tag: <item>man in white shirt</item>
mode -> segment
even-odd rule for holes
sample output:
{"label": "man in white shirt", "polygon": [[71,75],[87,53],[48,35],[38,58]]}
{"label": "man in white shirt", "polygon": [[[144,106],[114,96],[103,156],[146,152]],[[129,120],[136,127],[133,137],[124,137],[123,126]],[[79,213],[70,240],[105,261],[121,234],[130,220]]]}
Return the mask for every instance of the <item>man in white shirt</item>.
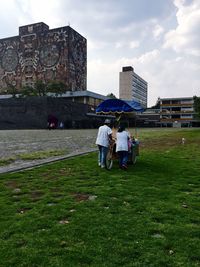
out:
{"label": "man in white shirt", "polygon": [[106,164],[106,158],[108,151],[109,143],[112,139],[112,131],[110,127],[109,128],[111,121],[108,119],[106,119],[103,126],[100,126],[98,132],[97,136],[96,143],[97,144],[99,149],[98,162],[99,166],[101,166],[101,168],[105,168]]}

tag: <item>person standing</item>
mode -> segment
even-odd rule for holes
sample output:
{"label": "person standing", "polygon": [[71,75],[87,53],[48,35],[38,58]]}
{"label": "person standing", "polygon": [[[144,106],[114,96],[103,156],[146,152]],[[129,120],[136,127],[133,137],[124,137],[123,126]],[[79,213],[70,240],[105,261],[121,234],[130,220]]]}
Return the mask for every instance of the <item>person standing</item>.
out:
{"label": "person standing", "polygon": [[110,127],[109,128],[111,121],[108,119],[106,119],[104,123],[104,125],[99,127],[97,136],[96,143],[98,146],[99,150],[98,159],[98,163],[101,168],[105,168],[106,164],[106,158],[108,151],[109,144],[112,140],[112,131]]}
{"label": "person standing", "polygon": [[59,125],[60,130],[61,129],[64,129],[64,123],[61,121]]}
{"label": "person standing", "polygon": [[118,131],[116,135],[116,152],[118,153],[119,157],[119,165],[121,169],[127,169],[128,155],[128,141],[130,137],[128,132],[125,130],[125,126],[123,125],[121,125],[118,130]]}

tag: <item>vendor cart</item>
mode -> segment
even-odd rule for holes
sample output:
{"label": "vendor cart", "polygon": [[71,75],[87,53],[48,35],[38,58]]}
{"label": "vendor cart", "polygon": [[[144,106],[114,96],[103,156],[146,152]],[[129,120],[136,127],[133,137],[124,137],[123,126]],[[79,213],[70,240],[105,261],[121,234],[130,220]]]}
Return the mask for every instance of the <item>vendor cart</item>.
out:
{"label": "vendor cart", "polygon": [[[121,120],[125,118],[136,117],[136,113],[145,111],[144,110],[144,109],[141,105],[141,104],[135,101],[126,101],[118,99],[108,99],[104,101],[96,108],[96,113],[102,115],[110,115],[115,116],[115,119],[118,125],[120,124]],[[129,164],[135,164],[137,159],[137,157],[139,154],[139,141],[137,138],[137,133],[136,135],[131,141],[130,139],[131,143],[129,149],[129,161],[128,159]],[[111,169],[113,165],[113,160],[117,159],[118,157],[116,152],[116,145],[114,140],[111,144],[110,142],[108,154],[107,152],[106,167],[107,169]],[[135,130],[136,132],[136,127]]]}

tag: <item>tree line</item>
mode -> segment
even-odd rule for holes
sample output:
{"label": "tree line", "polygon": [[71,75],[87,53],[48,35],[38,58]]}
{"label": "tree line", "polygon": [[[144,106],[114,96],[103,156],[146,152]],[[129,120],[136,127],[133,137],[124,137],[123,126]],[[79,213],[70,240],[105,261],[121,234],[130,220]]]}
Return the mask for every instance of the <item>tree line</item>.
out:
{"label": "tree line", "polygon": [[195,115],[196,117],[200,119],[200,97],[195,96],[193,97],[194,101],[194,109],[196,114]]}
{"label": "tree line", "polygon": [[5,94],[10,94],[14,97],[16,97],[16,95],[20,95],[20,97],[35,96],[47,96],[48,93],[54,93],[56,97],[57,96],[60,95],[66,92],[66,86],[63,82],[57,81],[53,81],[47,84],[42,81],[43,80],[39,80],[33,85],[35,86],[24,86],[20,89],[22,90],[17,90],[15,86],[11,84],[8,87],[5,92],[7,93]]}

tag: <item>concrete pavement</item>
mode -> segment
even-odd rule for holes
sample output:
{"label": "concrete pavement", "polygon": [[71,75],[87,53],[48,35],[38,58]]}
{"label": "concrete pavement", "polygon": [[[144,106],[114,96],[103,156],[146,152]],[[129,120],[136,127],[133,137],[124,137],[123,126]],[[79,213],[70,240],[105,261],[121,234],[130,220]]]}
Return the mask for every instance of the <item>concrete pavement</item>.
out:
{"label": "concrete pavement", "polygon": [[[38,166],[55,161],[64,159],[91,152],[97,150],[95,143],[97,133],[97,129],[91,129],[69,130],[66,129],[62,130],[0,130],[0,160],[5,160],[11,158],[16,159],[11,163],[6,165],[0,166],[0,173],[12,172],[34,167]],[[38,152],[39,151],[62,151],[62,156],[59,156],[42,159],[28,160],[24,160],[20,159],[20,155],[30,153]]]}

